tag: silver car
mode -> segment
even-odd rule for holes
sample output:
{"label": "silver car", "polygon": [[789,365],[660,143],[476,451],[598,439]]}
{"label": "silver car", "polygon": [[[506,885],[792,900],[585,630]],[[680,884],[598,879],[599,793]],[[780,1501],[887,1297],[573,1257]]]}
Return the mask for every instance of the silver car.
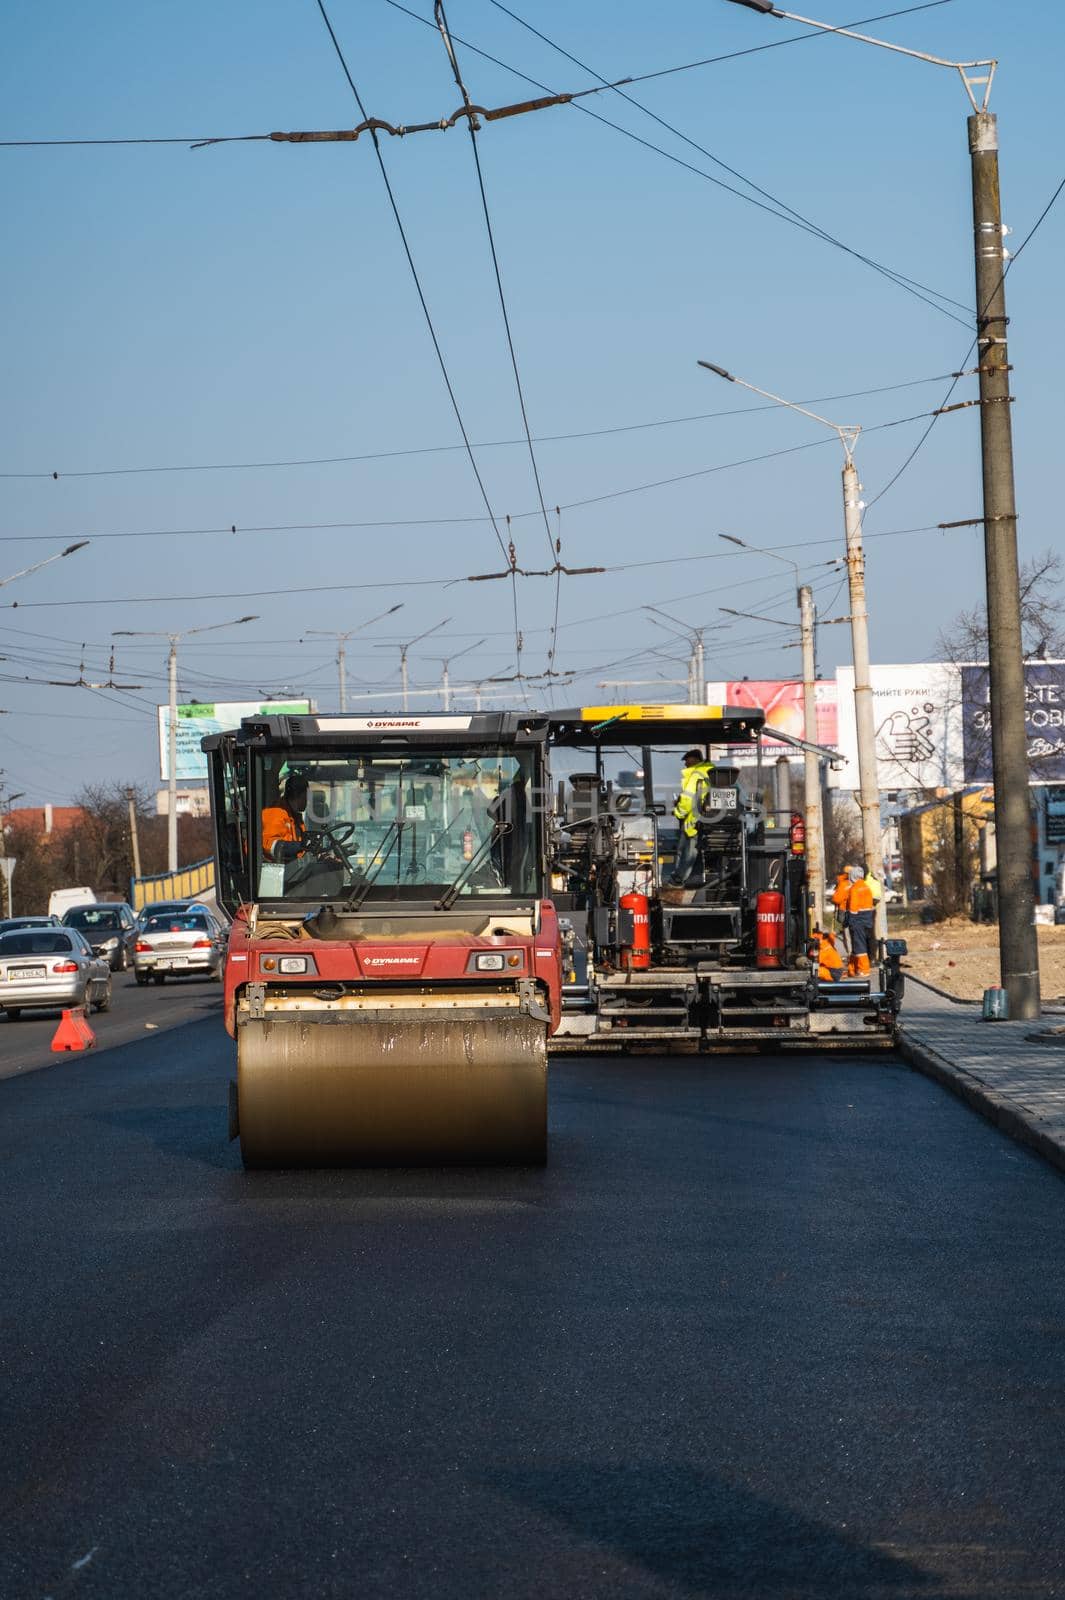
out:
{"label": "silver car", "polygon": [[134,948],[134,970],[137,983],[144,986],[150,980],[162,985],[168,975],[197,975],[221,978],[228,935],[215,918],[202,905],[191,905],[181,909],[143,913]]}
{"label": "silver car", "polygon": [[85,1006],[102,1012],[109,1009],[111,1001],[111,975],[108,961],[95,955],[77,930],[55,926],[24,929],[0,934],[0,1006],[12,1022],[26,1009],[56,1009]]}

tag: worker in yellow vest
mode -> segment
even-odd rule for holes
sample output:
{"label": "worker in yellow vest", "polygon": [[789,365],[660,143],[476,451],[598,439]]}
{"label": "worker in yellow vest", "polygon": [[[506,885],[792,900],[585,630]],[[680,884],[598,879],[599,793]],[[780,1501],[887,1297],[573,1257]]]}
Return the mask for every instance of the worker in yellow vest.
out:
{"label": "worker in yellow vest", "polygon": [[715,769],[702,750],[693,747],[684,755],[680,793],[673,808],[673,814],[679,824],[678,841],[669,883],[674,888],[684,887],[697,862],[697,821],[702,797],[710,786],[710,773]]}

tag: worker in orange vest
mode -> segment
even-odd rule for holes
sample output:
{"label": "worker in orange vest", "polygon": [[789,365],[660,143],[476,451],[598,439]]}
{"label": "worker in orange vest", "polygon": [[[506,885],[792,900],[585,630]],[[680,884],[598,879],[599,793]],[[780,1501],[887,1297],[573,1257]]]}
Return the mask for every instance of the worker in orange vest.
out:
{"label": "worker in orange vest", "polygon": [[816,927],[813,935],[814,947],[810,953],[816,957],[818,964],[818,979],[823,982],[838,982],[844,976],[844,961],[837,948],[833,936]]}
{"label": "worker in orange vest", "polygon": [[840,940],[840,946],[845,956],[849,955],[850,948],[847,930],[847,907],[851,885],[848,867],[844,867],[838,874],[835,886],[830,898],[835,912],[835,933]]}
{"label": "worker in orange vest", "polygon": [[279,805],[264,808],[262,814],[262,855],[265,860],[287,862],[294,860],[303,854],[306,847],[306,826],[304,817],[308,796],[308,782],[305,775],[291,771],[286,779]]}
{"label": "worker in orange vest", "polygon": [[847,869],[850,882],[846,910],[846,925],[850,940],[851,950],[848,971],[850,976],[867,976],[871,969],[870,956],[874,934],[874,897],[861,866],[854,866]]}

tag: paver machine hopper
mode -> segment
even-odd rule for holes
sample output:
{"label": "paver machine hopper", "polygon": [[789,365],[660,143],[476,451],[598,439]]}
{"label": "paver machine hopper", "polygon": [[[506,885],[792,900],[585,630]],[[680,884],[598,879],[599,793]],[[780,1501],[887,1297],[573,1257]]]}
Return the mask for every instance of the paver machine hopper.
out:
{"label": "paver machine hopper", "polygon": [[432,717],[260,716],[203,740],[210,766],[219,900],[233,919],[225,972],[225,1023],[237,1046],[237,1076],[230,1095],[230,1126],[247,1166],[437,1163],[542,1163],[546,1158],[547,1038],[560,1019],[561,949],[557,917],[543,890],[547,870],[544,808],[546,718],[511,713]]}

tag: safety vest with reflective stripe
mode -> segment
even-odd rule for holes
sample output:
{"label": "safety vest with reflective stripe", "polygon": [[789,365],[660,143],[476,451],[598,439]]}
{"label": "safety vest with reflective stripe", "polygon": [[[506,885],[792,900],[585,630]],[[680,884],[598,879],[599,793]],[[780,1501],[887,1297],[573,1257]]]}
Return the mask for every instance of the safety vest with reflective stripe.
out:
{"label": "safety vest with reflective stripe", "polygon": [[872,911],[874,907],[873,895],[866,880],[862,879],[852,884],[849,895],[847,909],[851,914]]}
{"label": "safety vest with reflective stripe", "polygon": [[697,830],[698,801],[709,786],[709,775],[714,769],[713,763],[708,761],[694,766],[684,768],[682,775],[681,791],[673,810],[674,817],[682,824],[684,833],[689,837],[695,837]]}
{"label": "safety vest with reflective stripe", "polygon": [[262,851],[264,858],[274,859],[274,850],[277,843],[301,841],[304,837],[305,829],[285,806],[267,807],[262,811]]}

